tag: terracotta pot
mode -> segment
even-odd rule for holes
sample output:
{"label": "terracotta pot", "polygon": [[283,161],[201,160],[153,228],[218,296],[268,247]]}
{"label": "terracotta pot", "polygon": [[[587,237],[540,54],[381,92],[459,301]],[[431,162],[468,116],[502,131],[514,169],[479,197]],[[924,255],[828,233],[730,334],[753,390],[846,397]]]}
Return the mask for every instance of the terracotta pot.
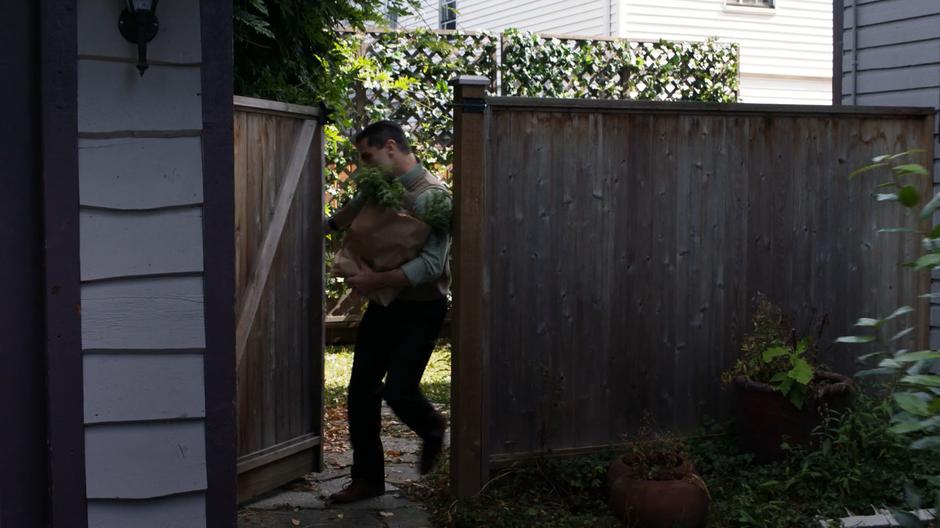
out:
{"label": "terracotta pot", "polygon": [[679,469],[686,476],[673,480],[649,480],[637,478],[634,471],[621,457],[612,462],[608,472],[609,496],[609,505],[617,517],[628,526],[651,528],[699,528],[705,525],[710,503],[710,498],[705,483],[691,470],[691,466],[686,460]]}
{"label": "terracotta pot", "polygon": [[814,384],[809,393],[802,409],[798,409],[786,398],[767,384],[752,381],[740,376],[733,379],[737,398],[737,424],[739,445],[743,451],[753,453],[757,462],[768,462],[781,459],[785,453],[780,446],[785,441],[791,444],[812,447],[814,442],[812,431],[821,424],[822,414],[826,408],[843,409],[850,405],[854,389],[850,379],[840,374],[829,372],[818,372]]}

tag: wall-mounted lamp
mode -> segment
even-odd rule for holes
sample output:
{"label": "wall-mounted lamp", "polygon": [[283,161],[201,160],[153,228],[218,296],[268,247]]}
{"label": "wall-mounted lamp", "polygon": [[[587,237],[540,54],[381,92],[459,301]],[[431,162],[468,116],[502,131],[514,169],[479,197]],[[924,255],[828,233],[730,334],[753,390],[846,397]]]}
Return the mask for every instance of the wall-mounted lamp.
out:
{"label": "wall-mounted lamp", "polygon": [[159,0],[127,0],[127,6],[122,12],[119,19],[119,29],[122,36],[127,40],[138,45],[138,59],[137,68],[142,76],[149,65],[147,61],[147,44],[157,35],[159,28],[159,22],[155,14],[156,8]]}

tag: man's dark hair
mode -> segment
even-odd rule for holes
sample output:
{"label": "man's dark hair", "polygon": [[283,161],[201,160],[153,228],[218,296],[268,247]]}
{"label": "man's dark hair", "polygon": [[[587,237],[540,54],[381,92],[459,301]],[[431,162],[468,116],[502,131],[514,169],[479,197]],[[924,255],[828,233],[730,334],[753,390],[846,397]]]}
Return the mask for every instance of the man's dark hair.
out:
{"label": "man's dark hair", "polygon": [[377,148],[383,146],[390,139],[395,141],[400,151],[404,153],[410,153],[411,149],[402,127],[393,121],[383,120],[372,123],[356,134],[355,139],[355,144],[359,144],[364,139],[370,147]]}

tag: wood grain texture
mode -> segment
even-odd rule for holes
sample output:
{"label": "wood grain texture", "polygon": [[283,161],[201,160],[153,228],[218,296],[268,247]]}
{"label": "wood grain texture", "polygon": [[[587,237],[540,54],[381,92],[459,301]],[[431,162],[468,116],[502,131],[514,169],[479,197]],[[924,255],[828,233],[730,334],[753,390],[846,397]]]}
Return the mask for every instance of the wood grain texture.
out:
{"label": "wood grain texture", "polygon": [[126,528],[130,526],[137,528],[198,528],[207,527],[206,516],[206,494],[198,492],[183,495],[154,499],[129,501],[93,500],[88,503],[88,527],[101,528]]}
{"label": "wood grain texture", "polygon": [[[488,300],[488,284],[483,264],[486,244],[487,196],[484,176],[486,168],[484,123],[488,115],[463,111],[456,107],[455,118],[454,185],[454,250],[453,315],[455,322],[453,340],[453,406],[451,465],[452,470],[451,485],[453,493],[460,498],[468,498],[476,494],[487,478],[484,441],[487,410],[484,406],[484,376],[489,360],[486,331],[489,325],[485,320]],[[456,103],[460,103],[469,98],[483,98],[486,78],[462,78],[455,82]]]}
{"label": "wood grain texture", "polygon": [[134,64],[84,59],[78,62],[78,132],[190,130],[202,130],[200,68],[196,66],[168,66],[152,65],[147,71],[145,76],[141,77]]}
{"label": "wood grain texture", "polygon": [[[511,459],[514,454],[576,449],[618,443],[651,421],[661,428],[693,429],[707,417],[727,417],[731,403],[718,378],[734,362],[742,335],[749,329],[755,294],[762,291],[791,314],[802,330],[814,316],[830,315],[823,340],[852,333],[856,317],[885,315],[901,304],[927,305],[915,297],[928,285],[897,265],[919,253],[916,241],[875,234],[878,227],[910,224],[897,209],[872,201],[872,181],[846,179],[848,173],[879,153],[894,152],[930,141],[929,121],[922,110],[906,117],[895,112],[878,117],[865,113],[768,111],[761,115],[738,111],[725,114],[693,108],[634,106],[564,109],[556,100],[537,110],[531,103],[504,105],[502,99],[490,108],[486,153],[487,239],[482,272],[491,288],[487,328],[491,366],[478,376],[485,379],[487,460]],[[827,349],[821,360],[840,372],[853,372],[857,350]],[[916,339],[926,345],[926,330]]]}
{"label": "wood grain texture", "polygon": [[88,281],[118,277],[126,277],[178,273],[198,273],[203,271],[202,220],[202,210],[200,206],[141,212],[82,209],[80,216],[82,280]]}
{"label": "wood grain texture", "polygon": [[145,499],[206,489],[205,424],[201,421],[172,421],[157,423],[111,424],[87,426],[85,434],[87,477],[87,495],[89,499]]}
{"label": "wood grain texture", "polygon": [[240,498],[263,492],[285,477],[296,478],[320,463],[320,443],[308,446],[304,464],[280,464],[282,457],[296,457],[296,453],[275,451],[275,456],[264,455],[274,447],[321,434],[323,318],[322,307],[322,187],[323,135],[306,113],[291,113],[274,102],[259,103],[253,100],[237,104],[234,117],[235,183],[236,310],[244,316],[252,303],[256,304],[251,328],[242,325],[242,361],[238,368],[237,414],[239,459],[264,460],[271,470],[261,466],[252,469],[248,484],[240,477]]}
{"label": "wood grain texture", "polygon": [[[276,179],[278,175],[283,175],[283,182],[274,181],[277,191],[265,194],[275,201],[271,205],[272,213],[265,230],[252,277],[247,287],[239,315],[236,330],[236,364],[241,363],[247,347],[247,343],[269,276],[288,217],[303,170],[309,155],[317,125],[315,121],[305,121],[302,129],[293,143],[291,162],[284,171],[274,171],[271,177]],[[277,132],[269,127],[268,134],[273,134]]]}
{"label": "wood grain texture", "polygon": [[200,137],[184,138],[128,138],[99,140],[79,139],[80,205],[116,209],[149,209],[187,205],[200,204],[203,199],[201,160],[202,154]]}
{"label": "wood grain texture", "polygon": [[201,276],[188,277],[178,277],[130,279],[101,283],[86,284],[82,286],[82,344],[84,349],[185,348],[205,348],[203,297],[203,280]]}
{"label": "wood grain texture", "polygon": [[151,354],[97,354],[85,356],[83,366],[85,384],[84,397],[85,423],[175,419],[205,417],[204,359],[202,354]]}

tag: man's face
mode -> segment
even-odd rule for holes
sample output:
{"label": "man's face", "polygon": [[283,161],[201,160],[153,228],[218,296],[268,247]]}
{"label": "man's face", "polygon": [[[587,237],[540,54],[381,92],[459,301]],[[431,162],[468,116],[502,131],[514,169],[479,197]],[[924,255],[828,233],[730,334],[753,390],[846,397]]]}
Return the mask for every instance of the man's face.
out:
{"label": "man's face", "polygon": [[367,140],[364,139],[357,144],[357,151],[358,149],[361,164],[366,166],[378,168],[384,172],[389,173],[394,169],[395,165],[394,157],[396,148],[395,142],[391,140],[387,141],[383,146],[375,147],[368,144]]}

